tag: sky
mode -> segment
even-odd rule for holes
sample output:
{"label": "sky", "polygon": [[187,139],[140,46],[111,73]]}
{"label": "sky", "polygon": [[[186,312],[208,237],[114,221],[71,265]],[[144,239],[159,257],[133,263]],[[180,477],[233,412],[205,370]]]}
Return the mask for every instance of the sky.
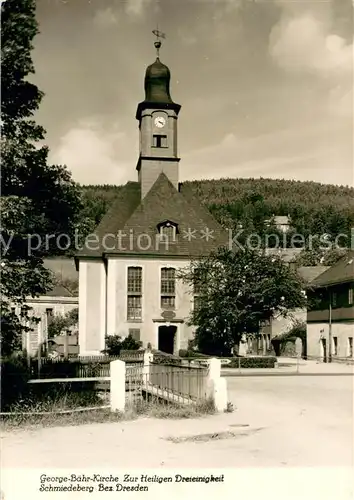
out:
{"label": "sky", "polygon": [[155,60],[154,37],[151,32],[158,26],[166,35],[159,58],[171,69],[171,94],[174,101],[182,105],[178,126],[178,141],[180,161],[180,180],[207,179],[226,177],[282,178],[353,186],[354,182],[353,161],[353,0],[36,0],[40,34],[35,38],[33,56],[36,72],[31,78],[45,94],[35,119],[47,129],[46,141],[50,148],[49,161],[67,165],[76,181],[85,184],[121,184],[138,178],[135,169],[138,156],[138,123],[135,118],[137,104],[144,99],[144,76],[146,67]]}

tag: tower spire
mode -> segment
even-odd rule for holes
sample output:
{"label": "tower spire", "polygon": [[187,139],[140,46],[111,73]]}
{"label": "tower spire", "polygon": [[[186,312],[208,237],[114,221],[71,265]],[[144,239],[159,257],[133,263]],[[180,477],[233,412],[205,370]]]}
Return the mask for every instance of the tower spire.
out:
{"label": "tower spire", "polygon": [[152,32],[156,37],[156,41],[155,39],[154,45],[156,49],[157,55],[157,59],[159,59],[159,51],[161,47],[162,44],[161,39],[165,39],[166,37],[166,35],[160,31],[159,30],[157,25],[157,29],[153,30]]}

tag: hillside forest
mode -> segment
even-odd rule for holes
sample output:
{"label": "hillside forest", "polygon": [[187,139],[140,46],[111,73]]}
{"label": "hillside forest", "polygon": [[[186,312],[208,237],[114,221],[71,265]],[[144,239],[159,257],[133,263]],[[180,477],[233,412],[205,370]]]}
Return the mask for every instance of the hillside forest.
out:
{"label": "hillside forest", "polygon": [[[350,232],[354,225],[354,188],[343,186],[327,185],[314,182],[305,182],[281,179],[277,180],[264,178],[234,179],[225,178],[218,180],[200,180],[184,182],[181,186],[181,190],[191,190],[208,208],[217,220],[225,227],[234,231],[242,231],[242,237],[246,238],[248,234],[256,233],[262,237],[266,234],[276,234],[277,230],[272,222],[274,216],[289,216],[291,228],[287,236],[288,241],[287,246],[293,245],[290,241],[292,235],[296,233],[301,234],[307,241],[310,235],[327,235],[330,242],[339,234],[345,234],[348,239],[340,238],[341,246],[346,246],[345,241],[350,242]],[[82,191],[84,206],[82,216],[86,221],[86,227],[92,231],[100,221],[122,186],[102,185],[87,185],[82,187]]]}

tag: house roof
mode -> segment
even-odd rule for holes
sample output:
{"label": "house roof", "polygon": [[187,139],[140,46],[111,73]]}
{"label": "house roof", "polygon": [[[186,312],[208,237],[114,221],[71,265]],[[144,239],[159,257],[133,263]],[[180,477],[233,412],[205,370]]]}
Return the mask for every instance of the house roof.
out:
{"label": "house roof", "polygon": [[57,284],[59,285],[55,285],[53,289],[46,293],[46,296],[57,297],[73,297],[74,295],[64,286]]}
{"label": "house roof", "polygon": [[[187,188],[178,191],[167,178],[162,172],[143,200],[140,200],[140,187],[138,183],[128,183],[121,192],[119,197],[110,208],[95,232],[99,241],[99,246],[94,250],[86,248],[76,257],[91,256],[103,256],[108,254],[127,255],[131,254],[185,257],[191,257],[209,253],[228,242],[228,235],[225,229],[215,220],[206,207],[197,200],[194,193]],[[179,232],[174,242],[159,241],[158,225],[166,219],[177,224]],[[116,235],[120,231],[121,238],[104,238],[107,234]]]}
{"label": "house roof", "polygon": [[78,281],[78,272],[75,266],[74,259],[72,258],[61,257],[52,258],[44,259],[44,266],[51,271],[57,276],[63,279],[69,279],[74,281]]}
{"label": "house roof", "polygon": [[319,276],[327,270],[329,269],[329,266],[302,266],[297,269],[298,273],[302,279],[308,283],[310,283]]}
{"label": "house roof", "polygon": [[289,225],[289,217],[287,216],[274,216],[274,223],[280,225]]}
{"label": "house roof", "polygon": [[334,265],[327,270],[323,273],[318,276],[311,284],[315,287],[320,288],[342,283],[350,282],[354,282],[354,250],[350,250],[347,254]]}

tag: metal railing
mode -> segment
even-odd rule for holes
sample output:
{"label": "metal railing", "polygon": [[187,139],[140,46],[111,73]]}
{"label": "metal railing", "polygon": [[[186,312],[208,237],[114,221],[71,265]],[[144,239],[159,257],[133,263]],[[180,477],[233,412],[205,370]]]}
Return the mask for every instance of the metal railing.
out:
{"label": "metal railing", "polygon": [[206,399],[207,395],[207,386],[208,368],[189,366],[179,366],[165,364],[161,365],[156,363],[151,363],[146,374],[148,386],[155,388],[157,394],[169,393],[174,394],[183,398],[195,401]]}

